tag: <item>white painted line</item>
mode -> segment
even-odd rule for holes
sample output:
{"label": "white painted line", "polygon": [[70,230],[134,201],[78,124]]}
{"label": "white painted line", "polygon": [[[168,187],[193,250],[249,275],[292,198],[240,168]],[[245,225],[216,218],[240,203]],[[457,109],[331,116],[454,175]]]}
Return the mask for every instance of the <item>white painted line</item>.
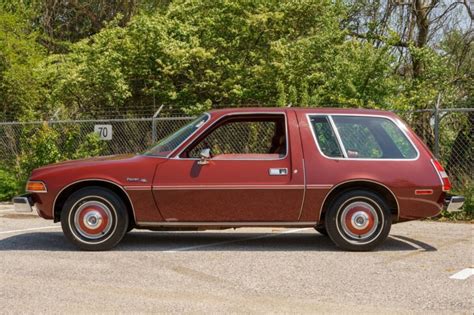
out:
{"label": "white painted line", "polygon": [[193,246],[185,247],[169,250],[164,251],[164,252],[169,253],[173,253],[191,250],[199,249],[208,247],[212,247],[225,244],[229,244],[234,243],[246,241],[266,238],[278,236],[278,235],[294,233],[299,232],[304,230],[308,230],[311,228],[303,228],[301,229],[293,229],[277,233],[266,233],[266,234],[254,237],[225,241],[206,244]]}
{"label": "white painted line", "polygon": [[471,276],[473,276],[474,274],[474,268],[466,268],[462,270],[451,276],[450,275],[450,279],[463,280],[465,280]]}
{"label": "white painted line", "polygon": [[52,229],[61,228],[61,226],[49,226],[47,227],[43,227],[33,228],[17,230],[5,231],[0,231],[0,234],[6,234],[15,233],[31,231],[40,230],[48,229]]}

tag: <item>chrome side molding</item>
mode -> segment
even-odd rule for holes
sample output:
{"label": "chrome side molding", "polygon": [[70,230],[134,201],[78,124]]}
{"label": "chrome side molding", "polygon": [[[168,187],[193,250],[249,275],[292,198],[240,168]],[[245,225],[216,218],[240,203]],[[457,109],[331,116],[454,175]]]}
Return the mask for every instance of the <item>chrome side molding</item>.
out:
{"label": "chrome side molding", "polygon": [[146,228],[147,227],[198,227],[202,226],[211,227],[226,227],[230,228],[237,227],[312,227],[316,226],[317,222],[313,221],[309,221],[301,222],[298,221],[294,222],[284,222],[280,221],[270,222],[263,222],[259,221],[251,222],[239,222],[235,221],[225,222],[193,222],[173,221],[151,222],[141,221],[136,222],[138,227]]}

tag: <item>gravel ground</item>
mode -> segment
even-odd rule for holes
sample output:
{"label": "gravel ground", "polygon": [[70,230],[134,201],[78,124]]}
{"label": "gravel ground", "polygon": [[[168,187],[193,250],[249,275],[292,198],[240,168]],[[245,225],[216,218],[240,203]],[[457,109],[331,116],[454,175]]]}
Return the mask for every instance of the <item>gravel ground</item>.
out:
{"label": "gravel ground", "polygon": [[450,279],[452,275],[463,269],[474,267],[473,242],[473,225],[429,222],[410,222],[393,226],[391,235],[377,251],[362,253],[344,252],[336,249],[328,239],[311,229],[288,230],[251,228],[213,232],[163,232],[131,231],[115,250],[107,252],[79,252],[65,240],[59,226],[30,214],[14,214],[9,205],[0,205],[0,312],[13,313],[131,313],[184,313],[374,313],[457,313],[472,314],[474,310],[474,275],[464,280]]}

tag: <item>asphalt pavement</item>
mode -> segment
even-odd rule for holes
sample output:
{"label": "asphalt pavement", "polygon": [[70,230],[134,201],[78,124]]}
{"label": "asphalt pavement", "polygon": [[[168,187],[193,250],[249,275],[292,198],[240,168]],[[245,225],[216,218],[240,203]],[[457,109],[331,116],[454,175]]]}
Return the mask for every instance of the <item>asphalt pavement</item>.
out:
{"label": "asphalt pavement", "polygon": [[311,229],[249,228],[233,230],[194,232],[165,232],[131,231],[114,251],[102,252],[83,252],[70,245],[62,234],[60,225],[39,218],[34,214],[15,214],[9,205],[0,205],[0,313],[254,313],[451,313],[474,314],[474,276],[469,276],[474,268],[473,225],[424,221],[395,224],[386,242],[377,251],[360,253],[340,251],[324,236]]}

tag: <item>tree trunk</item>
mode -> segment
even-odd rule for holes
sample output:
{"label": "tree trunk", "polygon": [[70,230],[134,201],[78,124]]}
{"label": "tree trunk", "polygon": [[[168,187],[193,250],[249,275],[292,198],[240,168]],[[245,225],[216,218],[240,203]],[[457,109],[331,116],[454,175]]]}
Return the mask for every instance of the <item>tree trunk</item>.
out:
{"label": "tree trunk", "polygon": [[451,147],[451,151],[447,162],[446,169],[452,180],[455,185],[461,185],[463,181],[463,178],[471,178],[474,172],[473,140],[474,134],[474,112],[468,112],[468,122],[459,131]]}
{"label": "tree trunk", "polygon": [[420,113],[415,113],[411,124],[415,132],[431,150],[434,150],[434,133],[430,123],[431,119],[431,113],[427,112],[422,112]]}

